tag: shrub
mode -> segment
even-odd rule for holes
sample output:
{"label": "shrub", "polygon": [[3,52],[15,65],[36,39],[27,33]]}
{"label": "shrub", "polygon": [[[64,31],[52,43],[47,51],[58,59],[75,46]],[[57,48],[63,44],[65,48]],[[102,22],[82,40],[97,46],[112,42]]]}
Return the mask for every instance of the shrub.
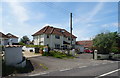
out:
{"label": "shrub", "polygon": [[52,56],[53,57],[62,59],[63,58],[70,58],[74,56],[69,55],[69,56],[63,53],[56,51],[50,51],[49,55],[46,51],[46,53],[44,52],[42,56]]}
{"label": "shrub", "polygon": [[116,53],[120,53],[120,49],[117,47],[112,47],[111,50],[111,52]]}
{"label": "shrub", "polygon": [[18,43],[21,45],[25,45],[25,43],[21,42]]}
{"label": "shrub", "polygon": [[41,45],[24,45],[27,47],[31,47],[36,48],[34,47],[42,48],[45,46]]}

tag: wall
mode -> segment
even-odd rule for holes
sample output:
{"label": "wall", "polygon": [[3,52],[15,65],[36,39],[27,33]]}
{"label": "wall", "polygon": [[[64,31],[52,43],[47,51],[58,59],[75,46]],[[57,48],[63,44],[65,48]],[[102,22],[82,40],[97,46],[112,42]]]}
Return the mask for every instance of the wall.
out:
{"label": "wall", "polygon": [[1,43],[0,44],[1,45],[7,45],[8,43],[8,39],[6,38],[0,38]]}
{"label": "wall", "polygon": [[20,62],[21,62],[23,57],[22,56],[22,47],[6,47],[5,50],[5,61],[6,65],[15,65]]}
{"label": "wall", "polygon": [[97,56],[99,57],[99,56],[101,57],[97,59],[109,59],[109,54],[98,54]]}
{"label": "wall", "polygon": [[[34,44],[35,45],[44,45],[44,33],[43,35],[33,36]],[[41,43],[38,42],[43,42]]]}
{"label": "wall", "polygon": [[84,52],[84,46],[80,45],[75,45],[76,50],[77,49],[80,49],[80,52]]}
{"label": "wall", "polygon": [[50,34],[48,39],[46,34],[44,34],[44,41],[45,39],[44,44],[47,45],[48,44],[51,48],[55,48],[55,44],[60,44],[61,47],[63,44],[63,39],[61,35],[60,38],[61,39],[57,39],[56,40],[55,35],[52,34],[51,36]]}
{"label": "wall", "polygon": [[12,43],[18,43],[18,38],[10,38],[12,39]]}
{"label": "wall", "polygon": [[22,50],[28,51],[33,50],[34,53],[35,49],[36,48],[29,47],[29,48],[25,46],[24,47],[23,45]]}

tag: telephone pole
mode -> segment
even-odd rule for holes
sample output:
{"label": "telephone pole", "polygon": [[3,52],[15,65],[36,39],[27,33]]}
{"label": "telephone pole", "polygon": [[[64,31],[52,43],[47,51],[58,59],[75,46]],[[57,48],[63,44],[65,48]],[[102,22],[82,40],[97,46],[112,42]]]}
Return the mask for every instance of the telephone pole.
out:
{"label": "telephone pole", "polygon": [[70,13],[70,35],[71,33],[70,38],[70,49],[72,49],[72,13]]}
{"label": "telephone pole", "polygon": [[72,50],[72,13],[70,13],[70,48],[68,52],[68,56],[70,53],[71,48]]}

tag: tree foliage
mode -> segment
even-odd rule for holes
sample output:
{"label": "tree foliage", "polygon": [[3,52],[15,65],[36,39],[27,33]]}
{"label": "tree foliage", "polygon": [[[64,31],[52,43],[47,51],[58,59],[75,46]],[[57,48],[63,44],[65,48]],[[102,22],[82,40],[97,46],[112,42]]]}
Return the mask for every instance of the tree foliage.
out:
{"label": "tree foliage", "polygon": [[30,40],[27,36],[23,36],[20,40],[19,44],[20,43],[27,44],[28,40],[29,42]]}
{"label": "tree foliage", "polygon": [[96,36],[93,40],[93,46],[94,44],[95,48],[96,46],[99,51],[99,53],[103,53],[106,54],[112,52],[119,52],[120,50],[119,51],[120,45],[120,44],[117,43],[120,43],[120,37],[118,33],[116,32],[110,32],[108,33],[103,33],[96,35]]}

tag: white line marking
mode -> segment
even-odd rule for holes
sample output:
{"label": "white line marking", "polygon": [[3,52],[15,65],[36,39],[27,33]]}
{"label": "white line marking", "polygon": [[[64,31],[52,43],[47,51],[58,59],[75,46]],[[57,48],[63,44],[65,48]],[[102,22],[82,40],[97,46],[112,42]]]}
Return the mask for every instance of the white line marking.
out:
{"label": "white line marking", "polygon": [[50,72],[44,72],[42,73],[34,74],[28,76],[35,76],[47,74]]}
{"label": "white line marking", "polygon": [[120,70],[120,69],[116,69],[116,70],[103,74],[97,77],[94,78],[97,78],[102,77],[110,74],[116,72]]}
{"label": "white line marking", "polygon": [[111,62],[109,63],[113,63],[115,62]]}
{"label": "white line marking", "polygon": [[63,69],[58,71],[67,71],[72,69],[70,68],[68,69]]}
{"label": "white line marking", "polygon": [[83,68],[88,66],[80,66],[82,67],[77,67],[79,68]]}
{"label": "white line marking", "polygon": [[96,66],[100,64],[95,64],[91,66]]}
{"label": "white line marking", "polygon": [[106,63],[101,63],[104,64],[108,64]]}

